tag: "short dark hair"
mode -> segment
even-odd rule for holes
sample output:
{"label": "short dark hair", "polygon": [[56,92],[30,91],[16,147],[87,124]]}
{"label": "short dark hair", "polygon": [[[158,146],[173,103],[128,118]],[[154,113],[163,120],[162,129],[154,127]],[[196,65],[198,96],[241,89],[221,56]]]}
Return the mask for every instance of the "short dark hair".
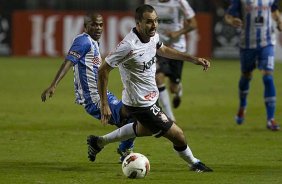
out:
{"label": "short dark hair", "polygon": [[98,17],[102,17],[102,15],[96,12],[88,12],[84,17],[84,27],[88,26],[86,25],[90,23]]}
{"label": "short dark hair", "polygon": [[138,22],[142,20],[143,18],[143,13],[147,12],[151,12],[150,13],[156,10],[150,5],[146,4],[145,4],[140,6],[136,9],[135,14],[135,21]]}

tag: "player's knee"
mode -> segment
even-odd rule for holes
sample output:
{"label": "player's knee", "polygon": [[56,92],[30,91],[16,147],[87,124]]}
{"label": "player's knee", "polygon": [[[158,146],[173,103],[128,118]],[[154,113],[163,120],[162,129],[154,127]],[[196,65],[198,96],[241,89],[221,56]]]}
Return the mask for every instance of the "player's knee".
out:
{"label": "player's knee", "polygon": [[164,85],[165,81],[165,75],[162,73],[157,73],[156,76],[156,82],[157,86]]}
{"label": "player's knee", "polygon": [[181,128],[180,128],[174,124],[174,126],[172,128],[171,132],[174,145],[183,146],[181,145],[186,145],[186,139],[184,133]]}
{"label": "player's knee", "polygon": [[243,74],[242,72],[242,77],[247,78],[245,79],[251,80],[252,78],[252,73],[250,72],[244,72]]}
{"label": "player's knee", "polygon": [[173,93],[177,93],[178,91],[178,87],[179,89],[178,85],[172,84],[170,86],[170,92]]}
{"label": "player's knee", "polygon": [[176,146],[183,146],[187,144],[186,139],[182,131],[182,134],[176,134],[176,136],[174,138],[173,144]]}

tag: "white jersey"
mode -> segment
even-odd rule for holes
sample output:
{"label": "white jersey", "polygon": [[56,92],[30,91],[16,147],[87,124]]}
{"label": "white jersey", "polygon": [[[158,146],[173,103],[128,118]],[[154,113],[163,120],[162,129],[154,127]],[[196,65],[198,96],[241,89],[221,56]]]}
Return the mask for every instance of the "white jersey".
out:
{"label": "white jersey", "polygon": [[101,65],[102,61],[99,49],[98,42],[94,40],[88,34],[84,33],[79,35],[75,38],[69,51],[65,59],[71,61],[74,65],[74,84],[76,100],[76,103],[83,105],[92,104],[96,104],[100,101],[100,97],[98,91],[97,85],[98,79],[98,69]]}
{"label": "white jersey", "polygon": [[167,32],[173,31],[177,31],[183,28],[184,20],[193,18],[195,16],[195,12],[194,11],[186,0],[170,0],[166,2],[161,2],[158,0],[145,0],[145,4],[148,4],[154,7],[157,13],[159,19],[159,23],[158,32],[160,35],[160,40],[166,45],[174,48],[178,50],[178,51],[185,52],[186,50],[186,40],[185,35],[182,34],[178,39],[174,40],[169,39],[165,34]]}
{"label": "white jersey", "polygon": [[115,50],[108,55],[105,60],[111,67],[119,67],[120,72],[123,85],[124,88],[122,94],[122,102],[126,105],[136,107],[147,107],[153,105],[157,101],[159,94],[155,79],[156,65],[156,50],[162,46],[162,43],[159,42],[159,35],[156,33],[154,37],[151,37],[149,42],[146,43],[142,41],[136,29],[137,28],[133,28],[130,33],[126,35],[124,39],[118,45]]}
{"label": "white jersey", "polygon": [[275,34],[273,28],[273,22],[271,12],[278,9],[278,0],[231,0],[231,3],[227,11],[227,13],[233,16],[241,18],[244,22],[244,26],[241,31],[240,38],[240,47],[249,49],[250,48],[257,48],[264,47],[270,45],[275,45]]}

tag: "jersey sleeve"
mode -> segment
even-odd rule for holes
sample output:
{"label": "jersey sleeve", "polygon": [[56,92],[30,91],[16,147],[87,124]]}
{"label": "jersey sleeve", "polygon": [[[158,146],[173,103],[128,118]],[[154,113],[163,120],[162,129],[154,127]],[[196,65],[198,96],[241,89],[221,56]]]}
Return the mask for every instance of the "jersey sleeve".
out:
{"label": "jersey sleeve", "polygon": [[156,48],[158,49],[162,47],[163,46],[163,42],[161,42],[159,38],[160,38],[158,33],[156,33],[154,37],[154,39],[156,43]]}
{"label": "jersey sleeve", "polygon": [[132,51],[131,44],[129,42],[125,41],[121,41],[117,46],[114,51],[109,54],[105,59],[106,62],[112,67],[117,67],[120,63],[124,62],[128,55],[132,53]]}
{"label": "jersey sleeve", "polygon": [[86,55],[87,51],[88,53],[91,47],[91,44],[88,38],[86,37],[77,37],[73,42],[73,43],[70,48],[66,57],[64,58],[67,60],[71,61],[74,65],[78,63],[81,58]]}
{"label": "jersey sleeve", "polygon": [[195,12],[194,11],[190,5],[187,0],[180,0],[180,6],[183,13],[185,17],[185,19],[190,19],[194,17],[195,16]]}
{"label": "jersey sleeve", "polygon": [[241,9],[240,11],[241,7],[241,4],[239,0],[230,0],[230,4],[226,11],[226,13],[231,15],[235,17],[240,17],[240,13]]}

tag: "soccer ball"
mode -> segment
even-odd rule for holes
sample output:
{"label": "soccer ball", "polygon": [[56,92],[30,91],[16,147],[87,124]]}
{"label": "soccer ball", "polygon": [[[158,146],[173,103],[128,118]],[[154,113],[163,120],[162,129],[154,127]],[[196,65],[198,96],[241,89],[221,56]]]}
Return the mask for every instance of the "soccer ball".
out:
{"label": "soccer ball", "polygon": [[149,161],[146,156],[143,155],[139,153],[130,153],[130,154],[126,156],[122,163],[122,170],[125,176],[129,178],[143,178],[149,173],[150,169],[150,165]]}

